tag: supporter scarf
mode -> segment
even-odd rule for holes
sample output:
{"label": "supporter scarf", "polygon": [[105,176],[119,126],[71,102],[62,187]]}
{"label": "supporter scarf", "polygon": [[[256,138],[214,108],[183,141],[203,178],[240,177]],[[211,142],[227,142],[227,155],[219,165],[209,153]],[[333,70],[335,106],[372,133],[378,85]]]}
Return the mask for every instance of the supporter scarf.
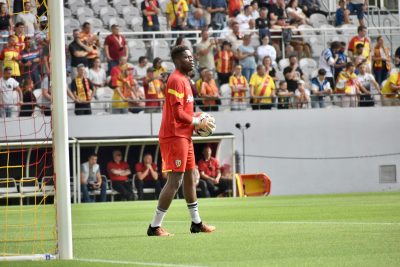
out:
{"label": "supporter scarf", "polygon": [[85,78],[79,79],[81,78],[76,78],[75,81],[77,90],[76,94],[77,94],[79,100],[84,101],[90,101],[91,99],[91,92],[89,84],[89,80]]}
{"label": "supporter scarf", "polygon": [[[150,3],[151,2],[153,2],[153,5],[156,6],[157,6],[157,4],[156,0],[145,0],[145,8],[147,12],[156,12],[156,11]],[[153,24],[152,15],[148,15],[147,17],[146,15],[148,26],[153,26]]]}
{"label": "supporter scarf", "polygon": [[[264,96],[266,92],[269,85],[270,80],[268,75],[266,75],[263,81],[261,90],[258,96]],[[257,99],[257,102],[260,102],[261,100],[262,99]]]}
{"label": "supporter scarf", "polygon": [[176,3],[177,7],[178,8],[175,8],[175,4],[173,3],[172,3],[174,11],[174,13],[175,17],[173,22],[172,25],[176,27],[177,26],[179,26],[177,22],[178,22],[178,18],[179,20],[183,12],[183,5],[184,5],[183,1],[179,0],[177,4]]}
{"label": "supporter scarf", "polygon": [[119,84],[118,84],[122,94],[125,98],[127,98],[131,97],[131,87],[132,85],[130,80],[129,77],[125,77],[125,78],[121,75],[118,80]]}
{"label": "supporter scarf", "polygon": [[[381,47],[375,46],[374,51],[374,56],[377,57],[382,57],[381,50],[381,48],[384,52],[384,56],[387,58],[389,57],[387,49],[384,48],[386,47],[379,48]],[[384,61],[382,60],[375,60],[374,63],[374,68],[379,69],[386,67],[389,72],[390,68],[390,63],[389,65],[386,61],[385,65],[387,66],[384,66]]]}
{"label": "supporter scarf", "polygon": [[[242,74],[241,76],[237,77],[238,76],[233,76],[233,78],[232,82],[234,86],[241,85],[246,85],[245,78]],[[243,91],[238,91],[236,92],[232,91],[232,97],[235,98],[237,98],[233,100],[236,101],[241,101],[244,99],[238,99],[245,96],[245,92]]]}

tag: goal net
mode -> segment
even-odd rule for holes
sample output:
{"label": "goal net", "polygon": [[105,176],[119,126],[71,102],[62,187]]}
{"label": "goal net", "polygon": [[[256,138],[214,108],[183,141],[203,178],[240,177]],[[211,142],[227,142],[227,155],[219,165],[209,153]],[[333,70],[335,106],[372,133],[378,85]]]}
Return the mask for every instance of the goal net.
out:
{"label": "goal net", "polygon": [[[45,94],[43,88],[50,85],[49,71],[50,45],[54,43],[49,41],[51,16],[47,13],[48,9],[46,0],[30,0],[20,1],[6,0],[7,9],[15,23],[19,21],[18,15],[22,13],[27,2],[31,3],[32,14],[36,17],[40,27],[35,29],[33,33],[26,33],[18,35],[17,24],[14,30],[15,34],[16,48],[20,58],[19,62],[13,62],[13,57],[3,60],[2,71],[2,83],[6,82],[7,86],[0,89],[0,136],[0,262],[6,260],[51,259],[60,254],[59,230],[65,224],[59,220],[60,210],[57,205],[60,203],[56,188],[61,188],[56,178],[56,172],[59,179],[68,180],[65,184],[69,187],[69,174],[64,177],[57,170],[56,158],[59,152],[66,149],[54,146],[59,138],[54,136],[54,132],[58,132],[61,127],[53,128],[53,123],[60,113],[57,107],[55,113],[51,107],[52,100],[58,93],[52,94],[50,88],[46,92],[49,98],[45,106]],[[11,46],[9,38],[2,38],[0,42],[1,47]],[[29,45],[27,40],[31,39],[32,47],[28,54],[23,50]],[[69,192],[60,191],[69,199]],[[53,64],[59,63],[59,59],[55,59]],[[52,74],[52,80],[58,74]],[[7,75],[7,71],[11,71],[11,75]],[[24,28],[29,27],[26,22]],[[70,221],[67,215],[66,222]],[[11,70],[6,69],[9,65]],[[62,137],[67,140],[67,136]]]}

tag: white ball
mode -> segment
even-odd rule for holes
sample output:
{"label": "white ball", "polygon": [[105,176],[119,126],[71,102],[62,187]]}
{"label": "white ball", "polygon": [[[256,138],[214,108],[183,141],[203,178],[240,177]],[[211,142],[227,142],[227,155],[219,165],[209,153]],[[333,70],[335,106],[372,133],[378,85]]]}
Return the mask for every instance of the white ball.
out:
{"label": "white ball", "polygon": [[203,121],[205,119],[212,122],[213,123],[212,127],[209,128],[205,130],[203,129],[198,128],[198,126],[195,127],[195,132],[199,135],[203,137],[207,137],[211,135],[215,132],[216,128],[215,119],[212,115],[204,112],[198,112],[193,116],[201,118],[200,119],[200,121]]}

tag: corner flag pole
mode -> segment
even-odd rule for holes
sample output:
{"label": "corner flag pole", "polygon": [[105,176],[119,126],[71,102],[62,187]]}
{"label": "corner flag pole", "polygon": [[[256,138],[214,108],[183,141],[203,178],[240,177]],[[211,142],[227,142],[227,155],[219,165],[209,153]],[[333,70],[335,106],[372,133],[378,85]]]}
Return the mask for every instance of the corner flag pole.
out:
{"label": "corner flag pole", "polygon": [[68,130],[67,105],[65,49],[63,0],[52,0],[48,2],[48,9],[50,36],[51,76],[52,96],[52,115],[53,137],[54,169],[56,176],[57,233],[59,256],[60,259],[73,259],[72,238],[71,205],[70,190],[69,156],[68,137]]}

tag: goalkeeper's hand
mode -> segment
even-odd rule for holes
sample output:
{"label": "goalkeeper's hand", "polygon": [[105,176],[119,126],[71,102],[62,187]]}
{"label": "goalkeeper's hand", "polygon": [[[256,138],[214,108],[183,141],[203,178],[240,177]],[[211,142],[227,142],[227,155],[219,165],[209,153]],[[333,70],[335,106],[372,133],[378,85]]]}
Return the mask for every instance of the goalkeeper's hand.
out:
{"label": "goalkeeper's hand", "polygon": [[215,122],[215,120],[211,118],[206,118],[202,119],[198,125],[198,128],[206,131],[211,131],[216,127]]}

